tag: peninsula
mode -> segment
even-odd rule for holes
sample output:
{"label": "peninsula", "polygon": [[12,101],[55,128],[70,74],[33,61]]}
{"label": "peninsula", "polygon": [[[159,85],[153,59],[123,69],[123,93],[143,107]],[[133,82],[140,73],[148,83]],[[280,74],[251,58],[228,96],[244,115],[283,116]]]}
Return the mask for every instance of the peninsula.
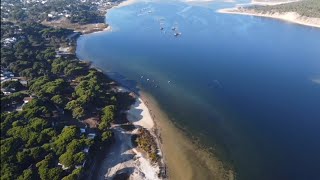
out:
{"label": "peninsula", "polygon": [[303,25],[315,27],[320,28],[320,1],[316,0],[253,0],[250,4],[245,4],[237,5],[237,7],[231,8],[227,8],[218,10],[217,12],[222,13],[234,14],[247,15],[272,18],[286,21]]}

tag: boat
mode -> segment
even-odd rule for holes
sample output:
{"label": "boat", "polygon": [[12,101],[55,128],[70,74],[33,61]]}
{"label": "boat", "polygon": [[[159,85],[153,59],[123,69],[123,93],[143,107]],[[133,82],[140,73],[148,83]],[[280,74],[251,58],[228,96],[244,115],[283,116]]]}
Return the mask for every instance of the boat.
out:
{"label": "boat", "polygon": [[177,36],[181,35],[181,32],[176,32],[175,31],[174,36],[178,37]]}

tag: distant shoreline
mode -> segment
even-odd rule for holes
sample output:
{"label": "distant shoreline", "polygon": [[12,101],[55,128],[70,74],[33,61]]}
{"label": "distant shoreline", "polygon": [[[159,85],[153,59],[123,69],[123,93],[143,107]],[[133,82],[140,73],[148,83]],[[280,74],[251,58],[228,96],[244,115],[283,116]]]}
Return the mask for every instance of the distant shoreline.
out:
{"label": "distant shoreline", "polygon": [[[273,4],[271,3],[263,3],[257,2],[253,0],[252,2],[248,4],[238,5],[238,7],[230,8],[226,8],[215,11],[219,13],[230,14],[247,15],[251,16],[264,17],[269,18],[276,19],[293,23],[311,27],[320,28],[320,18],[314,18],[310,17],[302,16],[295,12],[287,12],[283,13],[275,12],[269,12],[265,13],[257,12],[256,10],[243,8],[243,5],[267,5],[271,6],[280,4],[278,3]],[[284,2],[287,3],[291,3],[289,2]]]}

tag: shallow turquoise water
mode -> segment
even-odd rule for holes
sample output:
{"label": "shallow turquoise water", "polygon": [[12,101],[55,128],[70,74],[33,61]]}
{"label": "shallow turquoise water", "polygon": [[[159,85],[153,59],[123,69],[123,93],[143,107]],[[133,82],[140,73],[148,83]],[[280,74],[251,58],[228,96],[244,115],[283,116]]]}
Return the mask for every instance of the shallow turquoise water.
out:
{"label": "shallow turquoise water", "polygon": [[[238,172],[240,179],[320,179],[318,172],[320,168],[320,85],[317,81],[320,77],[320,29],[302,26],[276,20],[256,17],[224,14],[216,14],[215,10],[224,7],[232,7],[234,3],[216,2],[201,4],[188,4],[176,1],[142,2],[128,6],[114,9],[108,12],[106,20],[113,28],[113,32],[104,32],[82,36],[78,42],[77,54],[82,59],[91,60],[98,67],[109,72],[118,72],[116,78],[130,86],[138,85],[152,94],[173,121],[201,140],[204,145],[215,148],[220,157],[232,163]],[[172,27],[177,27],[177,32],[182,32],[181,36],[175,37]],[[119,74],[128,79],[120,78]]]}

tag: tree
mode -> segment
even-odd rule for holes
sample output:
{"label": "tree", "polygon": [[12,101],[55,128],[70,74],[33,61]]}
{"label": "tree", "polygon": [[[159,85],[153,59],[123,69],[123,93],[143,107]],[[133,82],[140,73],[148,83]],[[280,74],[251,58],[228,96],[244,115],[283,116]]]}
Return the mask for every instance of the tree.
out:
{"label": "tree", "polygon": [[24,163],[28,161],[29,159],[30,161],[30,156],[29,155],[30,151],[25,150],[27,151],[18,152],[16,155],[17,161],[20,163]]}
{"label": "tree", "polygon": [[114,120],[115,112],[115,106],[113,105],[109,105],[104,108],[103,108],[102,112],[101,123],[99,125],[99,129],[101,130],[105,130],[110,127],[110,123]]}
{"label": "tree", "polygon": [[83,103],[78,100],[73,100],[69,102],[66,105],[65,109],[73,111],[72,112],[73,119],[74,118],[79,119],[85,116],[85,112],[83,107],[82,106]]}
{"label": "tree", "polygon": [[27,169],[23,171],[22,176],[21,174],[18,178],[18,180],[31,180],[40,179],[36,176],[38,175],[31,169]]}
{"label": "tree", "polygon": [[29,127],[33,129],[31,130],[37,131],[35,132],[40,132],[44,129],[48,127],[49,127],[49,123],[45,120],[40,118],[34,118],[30,120],[29,123]]}
{"label": "tree", "polygon": [[3,88],[14,89],[17,91],[21,91],[24,87],[19,81],[5,81],[7,82],[3,82],[1,85]]}
{"label": "tree", "polygon": [[1,162],[1,179],[7,180],[14,179],[14,175],[15,175],[17,170],[16,169],[12,164],[5,163]]}
{"label": "tree", "polygon": [[19,149],[23,143],[20,139],[21,138],[10,137],[2,140],[1,141],[1,149],[0,147],[1,153],[1,161],[5,161],[9,159],[11,156],[15,154],[17,148],[18,149]]}
{"label": "tree", "polygon": [[76,108],[72,110],[72,116],[77,119],[79,119],[85,116],[85,112],[83,108],[81,107],[76,107]]}
{"label": "tree", "polygon": [[22,113],[25,118],[30,119],[36,117],[41,117],[46,116],[46,117],[50,115],[50,111],[49,110],[48,105],[45,100],[41,99],[32,99],[30,102],[23,106],[23,110]]}
{"label": "tree", "polygon": [[70,167],[74,165],[74,160],[73,153],[71,151],[67,151],[59,157],[59,162],[65,166],[66,167]]}
{"label": "tree", "polygon": [[49,170],[53,165],[54,167],[53,162],[54,164],[54,158],[52,154],[48,154],[44,159],[36,164],[37,169],[38,167],[38,172],[40,176],[40,178],[44,180],[46,179],[50,179],[53,178],[49,176]]}
{"label": "tree", "polygon": [[63,107],[66,103],[67,100],[64,96],[60,95],[56,95],[52,97],[51,100],[52,101],[57,105],[61,107]]}
{"label": "tree", "polygon": [[77,165],[82,165],[84,163],[86,156],[87,155],[83,152],[79,152],[77,153],[73,156],[74,160],[74,163]]}
{"label": "tree", "polygon": [[87,144],[85,140],[83,139],[75,139],[73,140],[68,144],[67,149],[68,151],[73,152],[79,152],[84,149]]}
{"label": "tree", "polygon": [[72,171],[72,173],[67,176],[66,176],[61,180],[77,180],[80,176],[83,171],[83,168],[81,167],[79,168],[78,168]]}
{"label": "tree", "polygon": [[104,109],[103,107],[102,114],[103,112],[102,119],[102,120],[108,122],[112,122],[114,120],[115,112],[116,109],[114,105],[110,105],[106,106]]}
{"label": "tree", "polygon": [[54,146],[53,148],[58,156],[64,153],[66,148],[68,144],[69,143],[78,136],[79,136],[79,128],[78,128],[75,126],[69,126],[64,128],[61,133],[58,137],[54,142]]}
{"label": "tree", "polygon": [[81,102],[77,100],[73,100],[69,101],[66,105],[65,109],[70,110],[72,110],[78,107],[81,107],[83,105],[82,102]]}
{"label": "tree", "polygon": [[110,141],[112,137],[112,132],[108,130],[108,131],[103,132],[101,136],[102,143],[103,142],[110,142]]}
{"label": "tree", "polygon": [[48,173],[48,178],[51,180],[61,180],[61,179],[63,176],[63,170],[59,167],[54,167],[56,168],[51,168]]}
{"label": "tree", "polygon": [[43,149],[45,148],[39,147],[35,147],[30,149],[30,154],[32,158],[36,161],[37,161],[44,157],[46,153],[47,152]]}

